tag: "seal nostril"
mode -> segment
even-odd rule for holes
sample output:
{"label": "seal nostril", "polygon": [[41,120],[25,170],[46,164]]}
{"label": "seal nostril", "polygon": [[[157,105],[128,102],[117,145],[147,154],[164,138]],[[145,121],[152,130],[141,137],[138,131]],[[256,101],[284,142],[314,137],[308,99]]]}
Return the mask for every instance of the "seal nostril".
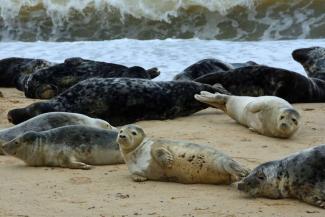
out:
{"label": "seal nostril", "polygon": [[289,128],[288,127],[288,125],[284,123],[283,123],[279,126],[283,129]]}
{"label": "seal nostril", "polygon": [[118,135],[120,136],[118,137],[123,139],[127,137],[124,135]]}

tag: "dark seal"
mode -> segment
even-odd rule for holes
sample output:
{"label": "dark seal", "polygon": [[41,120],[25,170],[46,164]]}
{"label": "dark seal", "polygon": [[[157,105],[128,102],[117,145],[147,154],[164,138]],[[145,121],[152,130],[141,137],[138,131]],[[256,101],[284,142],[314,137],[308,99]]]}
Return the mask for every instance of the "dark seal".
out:
{"label": "dark seal", "polygon": [[263,96],[267,95],[272,96],[277,96],[286,100],[291,103],[302,103],[321,102],[325,102],[325,81],[315,78],[309,78],[298,73],[282,69],[259,65],[257,66],[250,66],[219,73],[213,73],[202,76],[194,81],[207,84],[213,84],[220,83],[223,87],[234,95],[245,96]]}
{"label": "dark seal", "polygon": [[195,63],[183,70],[183,72],[178,74],[174,77],[174,80],[193,80],[204,75],[211,73],[215,73],[228,71],[237,68],[253,65],[257,65],[257,63],[251,61],[244,63],[227,63],[218,59],[210,58],[208,59],[204,59],[199,61]]}
{"label": "dark seal", "polygon": [[0,87],[15,87],[19,90],[23,90],[24,88],[24,83],[30,74],[34,73],[38,70],[54,65],[54,63],[49,62],[45,60],[39,59],[20,58],[16,57],[11,57],[13,58],[8,58],[0,60]]}
{"label": "dark seal", "polygon": [[320,145],[313,148],[307,149],[295,154],[293,154],[281,160],[273,161],[262,164],[255,169],[237,185],[239,190],[243,191],[254,197],[264,197],[276,199],[285,198],[295,198],[303,201],[309,204],[325,208],[325,145]]}
{"label": "dark seal", "polygon": [[110,63],[88,60],[80,58],[70,58],[65,60],[65,62],[39,71],[30,76],[25,85],[25,95],[30,98],[49,99],[63,92],[67,89],[79,82],[86,79],[98,77],[99,78],[126,77],[135,78],[152,79],[156,77],[160,74],[157,68],[153,68],[148,70],[138,66],[131,67]]}
{"label": "dark seal", "polygon": [[303,66],[306,72],[309,77],[318,78],[324,80],[325,80],[325,48],[319,47],[311,47],[309,48],[305,48],[294,50],[292,53],[292,57]]}
{"label": "dark seal", "polygon": [[78,83],[60,95],[46,102],[38,102],[24,108],[11,110],[8,114],[8,120],[15,124],[19,123],[40,114],[55,111],[61,111],[78,113],[107,120],[113,125],[122,125],[142,120],[154,119],[159,120],[176,118],[176,117],[189,115],[203,109],[207,108],[207,105],[199,102],[194,99],[194,95],[200,93],[200,91],[205,91],[225,93],[227,92],[221,87],[202,84],[190,81],[171,81],[159,82],[143,79],[121,78],[93,78]]}

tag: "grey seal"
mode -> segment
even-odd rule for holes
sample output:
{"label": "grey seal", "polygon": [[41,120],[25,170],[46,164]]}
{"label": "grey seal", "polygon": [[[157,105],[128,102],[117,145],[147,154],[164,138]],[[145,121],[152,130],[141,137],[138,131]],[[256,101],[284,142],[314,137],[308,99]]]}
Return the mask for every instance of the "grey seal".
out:
{"label": "grey seal", "polygon": [[318,145],[320,146],[313,147],[291,155],[280,160],[272,161],[262,164],[254,169],[247,177],[237,184],[239,190],[245,192],[254,197],[264,197],[276,199],[285,198],[294,198],[325,209],[325,145]]}
{"label": "grey seal", "polygon": [[240,179],[248,174],[248,170],[228,156],[214,148],[206,145],[201,145],[188,142],[165,140],[154,140],[147,137],[142,128],[136,125],[127,125],[120,129],[117,140],[122,154],[134,181],[158,180],[159,181],[172,181],[182,183],[194,183],[217,184],[229,184]]}
{"label": "grey seal", "polygon": [[26,133],[3,145],[2,147],[5,153],[20,159],[30,166],[39,166],[62,167],[74,169],[91,169],[91,165],[107,165],[124,163],[123,159],[119,150],[119,146],[116,141],[118,132],[112,130],[108,130],[84,126],[72,125],[74,126],[66,126],[53,129],[47,131],[37,132],[31,131]]}

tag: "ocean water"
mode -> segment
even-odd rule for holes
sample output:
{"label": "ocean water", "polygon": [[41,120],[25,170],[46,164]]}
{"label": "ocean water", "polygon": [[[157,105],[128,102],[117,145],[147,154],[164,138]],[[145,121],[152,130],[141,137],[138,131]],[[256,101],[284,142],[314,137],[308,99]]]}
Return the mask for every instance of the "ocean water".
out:
{"label": "ocean water", "polygon": [[188,66],[199,60],[206,58],[216,58],[228,62],[240,62],[253,61],[275,67],[279,67],[295,71],[305,75],[305,73],[301,65],[294,61],[291,56],[291,52],[295,49],[304,47],[317,46],[321,46],[325,47],[325,39],[315,39],[311,40],[305,39],[282,41],[269,41],[247,42],[189,39],[144,40],[125,39],[102,41],[57,42],[0,42],[0,59],[13,56],[31,58],[41,58],[56,62],[62,62],[65,58],[74,57],[81,57],[100,61],[104,61],[122,64],[129,66],[138,65],[148,68],[153,67],[158,67],[162,74],[155,80],[168,80]]}
{"label": "ocean water", "polygon": [[265,40],[310,39],[325,38],[325,0],[0,0],[0,40],[7,41],[17,40],[24,41],[89,41],[94,41],[126,38],[139,39],[161,39],[174,38],[189,39],[189,38],[250,41],[255,40]]}

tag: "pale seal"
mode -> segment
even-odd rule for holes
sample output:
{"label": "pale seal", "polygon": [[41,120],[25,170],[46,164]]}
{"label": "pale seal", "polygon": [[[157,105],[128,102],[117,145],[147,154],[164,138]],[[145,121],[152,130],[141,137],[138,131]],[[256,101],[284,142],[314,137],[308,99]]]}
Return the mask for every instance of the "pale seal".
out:
{"label": "pale seal", "polygon": [[292,55],[293,59],[300,63],[304,68],[306,72],[309,77],[318,78],[324,80],[325,80],[325,48],[319,47],[311,47],[309,48],[305,48],[297,49],[292,52]]}
{"label": "pale seal", "polygon": [[221,94],[214,94],[207,92],[201,92],[200,95],[196,94],[195,97],[198,101],[205,103],[222,110],[239,123],[260,134],[268,136],[284,138],[289,138],[298,130],[300,123],[300,116],[297,110],[296,110],[286,101],[280,98],[272,96],[251,97],[237,96],[233,96]]}
{"label": "pale seal", "polygon": [[227,63],[218,59],[210,58],[208,59],[204,59],[197,62],[188,67],[174,77],[174,80],[193,80],[204,75],[212,73],[224,72],[227,71],[237,68],[239,68],[252,65],[256,65],[258,64],[252,61],[249,61],[245,63]]}
{"label": "pale seal", "polygon": [[193,81],[212,85],[217,83],[222,85],[223,87],[234,95],[245,96],[277,96],[291,103],[302,103],[325,102],[325,81],[315,78],[309,78],[301,74],[283,69],[276,68],[260,65],[252,66],[243,67],[225,72],[207,74],[196,79]]}
{"label": "pale seal", "polygon": [[254,197],[265,197],[274,199],[287,198],[296,198],[309,204],[324,208],[325,208],[325,145],[321,145],[307,149],[289,156],[280,160],[273,161],[262,164],[256,168],[245,178],[237,184],[238,189],[245,192]]}
{"label": "pale seal", "polygon": [[[36,132],[49,130],[55,128],[68,125],[81,125],[100,128],[112,130],[110,129],[116,129],[107,122],[100,119],[91,118],[85,115],[75,113],[59,112],[51,112],[49,113],[41,114],[17,125],[9,128],[0,130],[0,145],[6,143],[24,133],[30,131],[36,131]],[[0,155],[2,153],[0,147]]]}
{"label": "pale seal", "polygon": [[64,63],[55,65],[42,70],[40,70],[30,76],[25,83],[24,89],[25,97],[43,99],[49,99],[63,92],[67,89],[81,81],[90,78],[100,78],[123,77],[151,79],[157,77],[160,73],[157,68],[154,68],[147,70],[139,66],[129,67],[117,64],[88,60],[80,58],[68,58]]}
{"label": "pale seal", "polygon": [[65,126],[46,131],[38,132],[31,131],[26,133],[3,145],[2,147],[5,153],[20,159],[30,166],[41,166],[62,167],[74,169],[91,169],[91,165],[107,165],[124,163],[124,161],[119,150],[119,146],[116,141],[118,132],[113,130],[109,130],[83,126],[74,125],[72,126]]}
{"label": "pale seal", "polygon": [[38,102],[21,109],[15,109],[8,112],[8,120],[15,124],[19,123],[42,113],[57,111],[72,112],[106,120],[114,126],[118,126],[142,120],[150,120],[154,119],[159,120],[169,119],[192,114],[208,107],[196,101],[193,96],[201,91],[219,92],[223,93],[227,92],[223,88],[190,81],[155,81],[143,79],[121,78],[92,78],[78,83],[60,95],[46,102]]}
{"label": "pale seal", "polygon": [[144,181],[149,180],[170,181],[184,183],[229,184],[240,179],[248,174],[248,170],[226,155],[214,148],[206,145],[200,145],[192,143],[166,140],[153,140],[147,137],[141,127],[134,125],[127,125],[120,130],[117,140],[122,154],[134,181]]}
{"label": "pale seal", "polygon": [[23,90],[24,88],[24,82],[28,79],[29,75],[41,69],[46,68],[55,64],[42,59],[34,59],[26,58],[10,57],[12,58],[8,58],[0,60],[0,86],[3,87],[15,87],[19,90]]}

